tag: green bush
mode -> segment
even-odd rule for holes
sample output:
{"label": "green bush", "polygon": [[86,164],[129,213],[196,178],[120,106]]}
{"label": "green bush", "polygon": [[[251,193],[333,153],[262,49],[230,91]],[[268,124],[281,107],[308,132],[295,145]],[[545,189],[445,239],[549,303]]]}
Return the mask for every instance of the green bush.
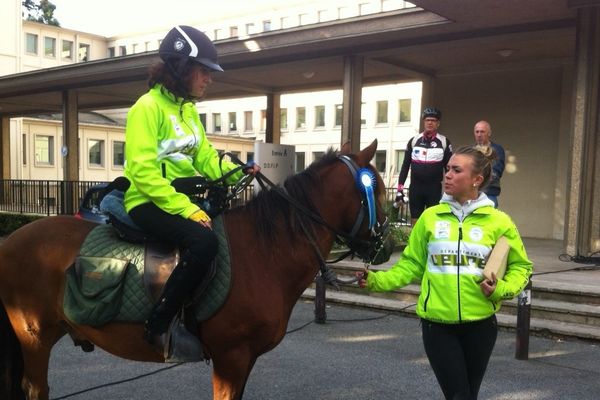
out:
{"label": "green bush", "polygon": [[0,213],[0,236],[4,236],[9,234],[21,227],[33,221],[44,217],[36,215],[12,214]]}

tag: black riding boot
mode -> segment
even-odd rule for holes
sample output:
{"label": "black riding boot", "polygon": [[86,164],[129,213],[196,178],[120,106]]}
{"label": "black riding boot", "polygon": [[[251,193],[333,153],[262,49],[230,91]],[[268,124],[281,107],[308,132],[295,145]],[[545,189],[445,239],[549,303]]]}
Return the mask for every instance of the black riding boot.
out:
{"label": "black riding boot", "polygon": [[208,267],[203,265],[192,255],[186,251],[165,284],[162,294],[158,301],[154,306],[150,316],[145,323],[145,339],[159,350],[163,349],[168,343],[168,339],[165,334],[168,330],[173,319],[182,307],[184,302],[202,280],[208,271]]}

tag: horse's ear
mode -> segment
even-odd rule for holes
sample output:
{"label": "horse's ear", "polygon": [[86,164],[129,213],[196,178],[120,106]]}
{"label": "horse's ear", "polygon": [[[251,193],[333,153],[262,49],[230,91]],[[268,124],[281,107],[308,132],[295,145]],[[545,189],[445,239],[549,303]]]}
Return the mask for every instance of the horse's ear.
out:
{"label": "horse's ear", "polygon": [[361,151],[357,154],[357,158],[359,163],[359,165],[366,165],[370,163],[374,156],[377,148],[377,139],[375,139],[370,145]]}
{"label": "horse's ear", "polygon": [[351,144],[349,140],[342,145],[340,152],[340,154],[344,155],[345,154],[350,154],[351,152]]}

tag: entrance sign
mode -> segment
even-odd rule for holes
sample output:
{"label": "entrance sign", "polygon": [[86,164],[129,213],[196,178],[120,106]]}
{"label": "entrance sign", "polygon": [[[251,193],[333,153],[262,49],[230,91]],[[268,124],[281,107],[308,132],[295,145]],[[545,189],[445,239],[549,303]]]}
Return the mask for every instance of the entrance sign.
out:
{"label": "entrance sign", "polygon": [[[254,160],[261,168],[261,173],[275,184],[283,184],[286,178],[294,174],[295,146],[291,145],[286,145],[256,142],[254,146]],[[255,180],[254,185],[255,192],[260,191],[260,185]]]}

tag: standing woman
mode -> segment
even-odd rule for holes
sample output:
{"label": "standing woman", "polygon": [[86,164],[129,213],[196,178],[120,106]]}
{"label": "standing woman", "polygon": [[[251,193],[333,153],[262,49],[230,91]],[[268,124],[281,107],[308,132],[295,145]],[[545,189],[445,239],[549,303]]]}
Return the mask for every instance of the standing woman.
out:
{"label": "standing woman", "polygon": [[[185,195],[177,192],[170,183],[176,178],[201,175],[214,180],[237,167],[234,163],[224,161],[219,166],[219,155],[208,140],[198,115],[194,102],[202,98],[207,87],[211,82],[211,71],[224,71],[218,63],[216,48],[207,36],[193,27],[177,26],[169,31],[158,48],[161,60],[149,68],[149,91],[138,99],[128,114],[126,130],[126,154],[125,175],[132,183],[125,195],[125,207],[135,223],[158,239],[179,246],[181,253],[180,260],[166,283],[161,296],[145,325],[145,339],[162,352],[168,341],[165,335],[172,320],[195,287],[201,282],[217,252],[217,239],[212,229],[210,217]],[[249,165],[244,172],[256,174],[260,168],[256,165]],[[229,183],[235,182],[244,174],[240,171],[229,178]]]}
{"label": "standing woman", "polygon": [[[446,399],[459,400],[476,400],[497,336],[497,323],[495,314],[500,308],[501,302],[515,297],[525,287],[532,272],[532,263],[528,258],[517,228],[508,215],[494,208],[494,204],[481,190],[490,181],[492,160],[473,147],[463,147],[454,152],[446,168],[444,194],[439,205],[426,209],[414,226],[407,245],[398,262],[389,271],[363,272],[359,285],[373,291],[389,291],[421,280],[421,289],[416,312],[421,319],[424,348],[435,375]],[[482,273],[485,260],[500,236],[505,236],[510,244],[506,272],[501,279],[485,279]]]}

